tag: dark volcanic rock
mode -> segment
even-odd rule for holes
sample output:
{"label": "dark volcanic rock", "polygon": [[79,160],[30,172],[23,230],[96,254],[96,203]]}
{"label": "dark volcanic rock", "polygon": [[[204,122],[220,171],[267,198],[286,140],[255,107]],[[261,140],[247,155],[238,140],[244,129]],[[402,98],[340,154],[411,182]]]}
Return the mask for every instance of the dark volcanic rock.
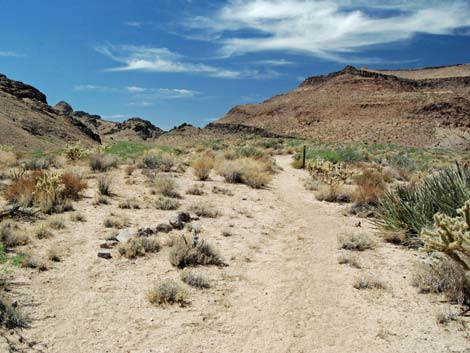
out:
{"label": "dark volcanic rock", "polygon": [[60,115],[68,116],[72,114],[73,113],[73,109],[72,108],[68,103],[64,101],[60,101],[52,108],[54,112]]}
{"label": "dark volcanic rock", "polygon": [[16,97],[19,99],[30,99],[47,105],[47,100],[45,94],[44,94],[35,88],[31,86],[19,81],[15,81],[8,78],[4,75],[0,74],[0,91],[3,91]]}

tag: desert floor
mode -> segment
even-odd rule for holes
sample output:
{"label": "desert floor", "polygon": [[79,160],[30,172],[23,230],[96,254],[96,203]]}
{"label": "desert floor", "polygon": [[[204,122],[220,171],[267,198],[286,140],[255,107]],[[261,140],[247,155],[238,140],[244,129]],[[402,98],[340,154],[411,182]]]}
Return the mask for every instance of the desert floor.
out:
{"label": "desert floor", "polygon": [[[358,352],[396,353],[403,352],[470,352],[470,333],[461,323],[452,323],[446,327],[436,324],[436,313],[448,307],[441,296],[419,294],[411,284],[413,265],[422,254],[416,251],[382,242],[367,221],[346,214],[346,206],[316,201],[313,193],[305,190],[303,182],[307,174],[290,166],[291,156],[279,156],[276,163],[282,168],[267,190],[253,190],[243,185],[227,184],[217,177],[205,182],[196,181],[189,170],[177,179],[181,194],[193,184],[203,184],[207,194],[201,196],[184,195],[182,210],[195,203],[209,203],[222,214],[216,218],[203,218],[197,222],[203,229],[201,236],[216,247],[229,265],[225,267],[198,267],[192,270],[210,278],[213,285],[211,289],[199,290],[188,287],[190,304],[184,307],[177,306],[157,307],[147,302],[146,293],[157,281],[168,278],[179,279],[181,271],[171,266],[168,257],[170,248],[166,246],[158,253],[132,260],[121,258],[116,254],[109,260],[97,258],[100,242],[115,231],[103,227],[103,219],[112,212],[129,217],[132,228],[151,226],[167,221],[176,211],[158,211],[150,204],[156,198],[144,184],[145,177],[138,172],[126,180],[123,170],[114,171],[114,186],[116,194],[110,205],[93,206],[95,183],[92,179],[85,198],[75,204],[75,208],[86,217],[86,223],[75,223],[67,220],[67,228],[55,232],[54,237],[35,242],[35,253],[46,252],[52,245],[61,249],[64,258],[45,273],[20,268],[11,292],[22,305],[24,313],[31,319],[31,327],[22,331],[25,340],[32,343],[31,352],[80,353],[87,352],[316,352],[321,353]],[[337,237],[343,233],[366,232],[377,239],[378,247],[356,254],[362,269],[338,264],[338,257],[345,251],[338,248]],[[357,290],[352,285],[361,277],[378,277],[386,286],[385,290]],[[117,207],[118,202],[135,196],[143,207],[139,210],[122,210]],[[214,194],[211,190],[214,185],[230,189],[234,196]],[[174,230],[170,235],[162,235],[162,244],[179,232]],[[222,236],[223,230],[230,230],[232,236]]]}

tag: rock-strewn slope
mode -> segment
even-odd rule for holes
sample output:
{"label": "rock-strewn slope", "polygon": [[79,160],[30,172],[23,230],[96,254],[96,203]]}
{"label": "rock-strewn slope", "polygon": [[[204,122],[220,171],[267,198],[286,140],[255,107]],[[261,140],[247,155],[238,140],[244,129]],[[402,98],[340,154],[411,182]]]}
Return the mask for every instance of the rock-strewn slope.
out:
{"label": "rock-strewn slope", "polygon": [[[453,67],[417,70],[403,72],[403,77],[387,74],[387,71],[358,70],[351,66],[326,76],[317,76],[306,79],[299,87],[288,93],[276,96],[261,103],[234,107],[218,123],[240,124],[258,127],[274,133],[312,138],[333,142],[388,143],[411,146],[434,146],[465,149],[470,148],[470,76],[465,76],[467,64]],[[401,71],[393,71],[398,75]]]}

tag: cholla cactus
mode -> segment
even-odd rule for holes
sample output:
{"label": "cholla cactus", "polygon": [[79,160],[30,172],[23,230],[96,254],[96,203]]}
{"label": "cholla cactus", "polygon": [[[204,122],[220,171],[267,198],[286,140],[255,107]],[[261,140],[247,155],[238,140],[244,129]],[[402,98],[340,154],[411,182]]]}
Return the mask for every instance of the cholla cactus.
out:
{"label": "cholla cactus", "polygon": [[79,140],[76,144],[72,145],[66,145],[63,153],[67,159],[72,161],[81,159],[86,157],[90,155],[90,151],[86,149],[81,147],[80,141]]}
{"label": "cholla cactus", "polygon": [[13,152],[13,146],[9,145],[0,144],[0,151],[7,152]]}
{"label": "cholla cactus", "polygon": [[45,174],[37,178],[35,188],[34,194],[37,195],[42,194],[47,195],[55,199],[61,196],[65,189],[65,185],[62,183],[60,174]]}
{"label": "cholla cactus", "polygon": [[425,251],[436,251],[444,253],[463,266],[467,272],[470,268],[467,262],[470,257],[470,200],[464,204],[464,206],[456,211],[460,215],[456,217],[450,217],[444,214],[438,213],[434,216],[435,226],[435,230],[423,230],[420,234],[425,241]]}
{"label": "cholla cactus", "polygon": [[325,161],[321,159],[317,159],[309,162],[307,168],[312,177],[319,179],[326,184],[333,186],[339,185],[345,183],[352,175],[352,171],[347,169],[343,163],[334,164],[328,161]]}

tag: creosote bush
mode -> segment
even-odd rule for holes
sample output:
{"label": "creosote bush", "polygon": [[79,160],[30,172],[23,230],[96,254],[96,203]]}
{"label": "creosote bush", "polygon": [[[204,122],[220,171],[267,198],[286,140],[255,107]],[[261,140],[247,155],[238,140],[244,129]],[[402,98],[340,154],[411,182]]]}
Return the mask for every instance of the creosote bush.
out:
{"label": "creosote bush", "polygon": [[163,281],[147,292],[146,296],[150,303],[156,305],[175,304],[186,305],[188,298],[188,294],[186,290],[179,284],[173,280],[168,279]]}
{"label": "creosote bush", "polygon": [[154,180],[153,182],[156,192],[164,196],[174,198],[181,198],[181,196],[176,190],[177,185],[175,179],[169,176],[157,175]]}
{"label": "creosote bush", "polygon": [[383,176],[379,171],[372,169],[366,169],[359,175],[354,176],[353,179],[357,186],[357,189],[353,196],[353,200],[355,204],[360,206],[375,205],[377,204],[378,200],[383,194],[385,191],[386,186],[384,181]]}
{"label": "creosote bush", "polygon": [[98,154],[90,157],[89,164],[92,171],[97,172],[106,172],[113,168],[117,168],[118,159],[114,156],[106,155],[102,154]]}
{"label": "creosote bush", "polygon": [[174,267],[183,268],[190,266],[207,265],[226,266],[224,262],[216,250],[208,243],[202,240],[195,243],[193,240],[183,236],[175,238],[170,254],[170,262]]}
{"label": "creosote bush", "polygon": [[81,192],[88,187],[86,180],[84,180],[82,176],[76,173],[66,172],[60,176],[61,183],[64,185],[64,190],[63,192],[65,197],[74,200],[78,200],[81,196]]}

